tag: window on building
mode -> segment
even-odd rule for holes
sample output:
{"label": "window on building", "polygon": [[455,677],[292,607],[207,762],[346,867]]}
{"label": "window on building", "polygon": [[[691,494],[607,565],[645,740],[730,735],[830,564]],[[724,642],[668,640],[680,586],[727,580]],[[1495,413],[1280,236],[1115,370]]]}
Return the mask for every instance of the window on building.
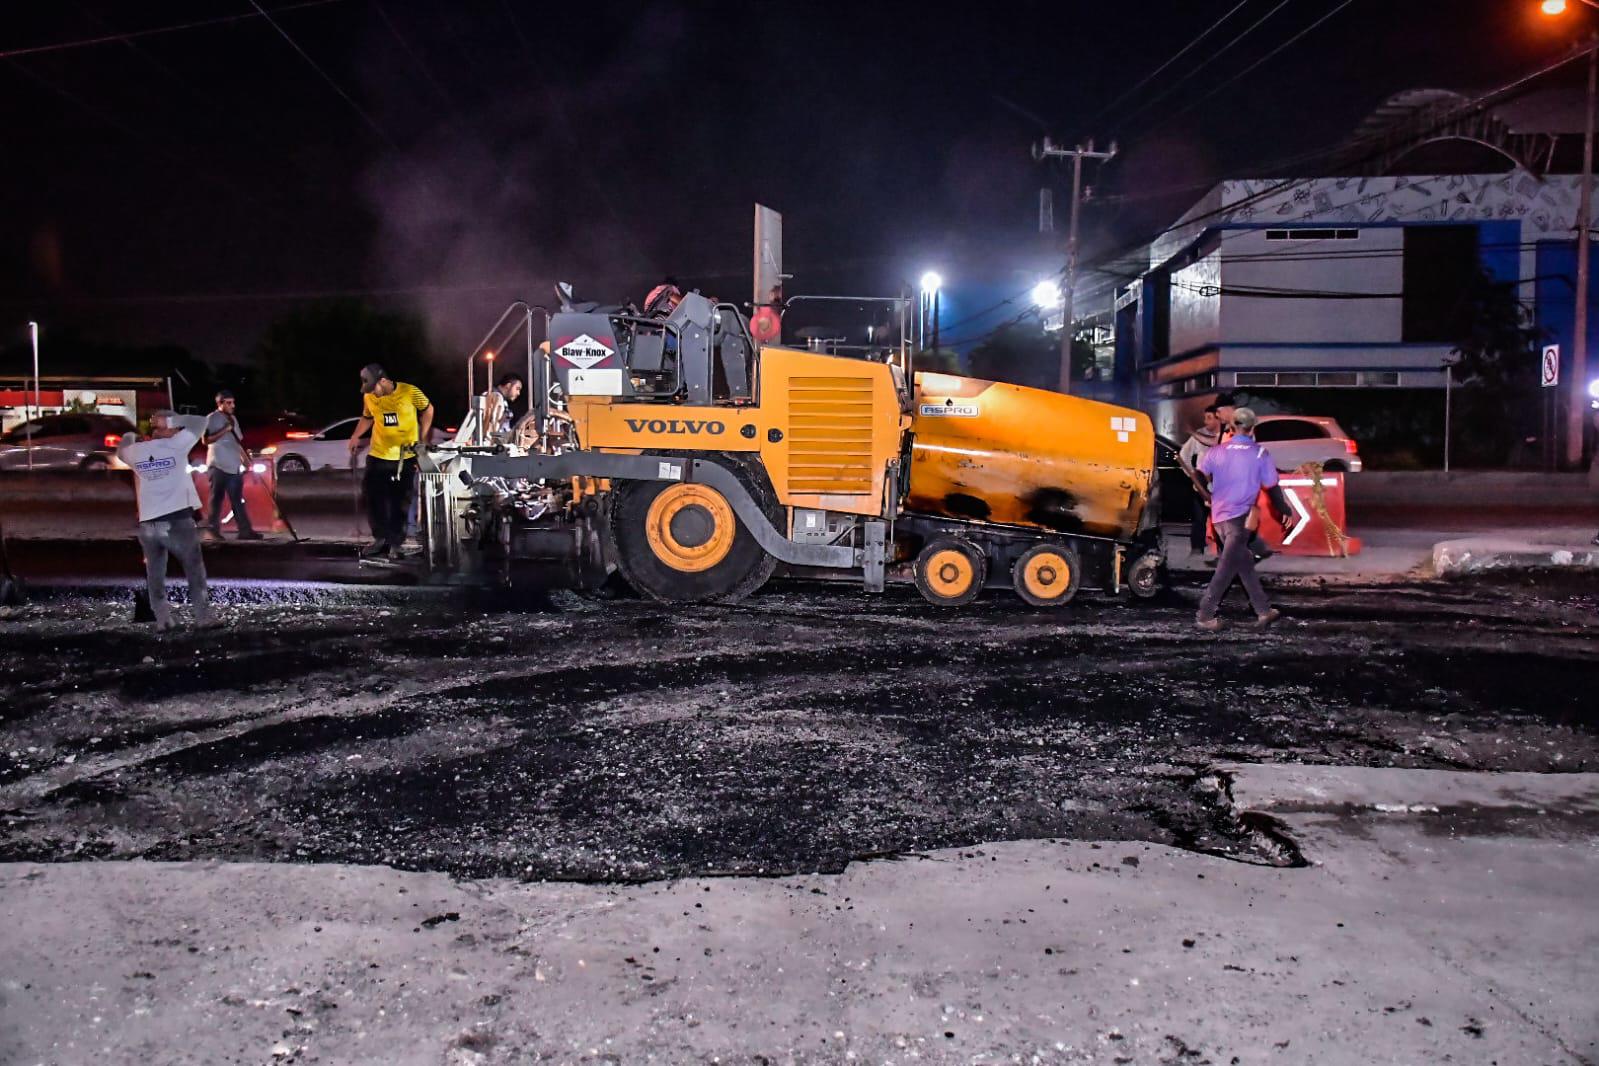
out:
{"label": "window on building", "polygon": [[1459,339],[1469,330],[1471,310],[1468,299],[1479,270],[1478,240],[1479,230],[1475,225],[1407,226],[1404,231],[1402,277],[1403,281],[1402,340],[1406,342],[1446,342]]}
{"label": "window on building", "polygon": [[1297,386],[1315,386],[1317,382],[1317,376],[1315,372],[1280,372],[1277,376],[1277,384],[1284,387]]}
{"label": "window on building", "polygon": [[1401,384],[1400,372],[1379,372],[1371,371],[1362,374],[1362,383],[1369,386],[1397,386]]}
{"label": "window on building", "polygon": [[1326,431],[1317,423],[1302,419],[1267,419],[1257,425],[1254,437],[1260,443],[1310,439],[1328,436]]}
{"label": "window on building", "polygon": [[1317,374],[1317,385],[1325,387],[1357,386],[1358,382],[1358,373],[1351,371],[1338,371],[1336,372],[1321,372]]}
{"label": "window on building", "polygon": [[1270,241],[1355,240],[1359,238],[1359,231],[1354,229],[1309,228],[1298,228],[1294,229],[1267,229],[1265,238]]}
{"label": "window on building", "polygon": [[1240,387],[1247,386],[1274,386],[1278,380],[1275,372],[1240,372],[1235,374],[1235,385]]}

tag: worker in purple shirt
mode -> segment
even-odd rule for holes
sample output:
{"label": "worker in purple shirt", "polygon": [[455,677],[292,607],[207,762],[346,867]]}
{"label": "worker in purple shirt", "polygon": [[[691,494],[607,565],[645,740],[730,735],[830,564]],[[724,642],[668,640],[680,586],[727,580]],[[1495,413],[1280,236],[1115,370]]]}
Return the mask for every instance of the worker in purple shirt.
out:
{"label": "worker in purple shirt", "polygon": [[1288,525],[1292,512],[1279,486],[1276,466],[1265,448],[1255,441],[1252,433],[1259,419],[1251,408],[1238,407],[1232,416],[1234,435],[1211,449],[1201,458],[1198,470],[1209,479],[1213,525],[1222,548],[1216,571],[1202,598],[1197,615],[1197,626],[1212,633],[1223,628],[1217,611],[1234,578],[1241,579],[1260,626],[1265,627],[1280,618],[1280,612],[1270,606],[1257,573],[1246,526],[1249,513],[1262,489],[1266,490],[1276,512]]}

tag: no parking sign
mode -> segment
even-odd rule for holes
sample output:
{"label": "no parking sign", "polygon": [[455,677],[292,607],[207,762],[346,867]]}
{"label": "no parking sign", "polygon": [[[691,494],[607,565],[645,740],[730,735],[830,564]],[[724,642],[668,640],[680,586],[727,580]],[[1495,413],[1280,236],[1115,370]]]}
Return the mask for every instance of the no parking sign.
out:
{"label": "no parking sign", "polygon": [[1554,344],[1543,347],[1540,371],[1540,382],[1542,387],[1554,387],[1558,385],[1559,377],[1559,346]]}

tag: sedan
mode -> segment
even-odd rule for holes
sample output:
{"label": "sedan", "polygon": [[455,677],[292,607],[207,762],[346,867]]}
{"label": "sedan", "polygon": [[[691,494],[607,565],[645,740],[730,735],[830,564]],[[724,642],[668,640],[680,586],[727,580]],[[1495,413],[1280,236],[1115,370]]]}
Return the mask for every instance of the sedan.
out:
{"label": "sedan", "polygon": [[43,415],[17,426],[0,437],[0,471],[106,471],[116,466],[115,451],[123,434],[137,429],[125,416],[69,413]]}
{"label": "sedan", "polygon": [[[365,468],[366,448],[357,449],[353,468],[348,450],[350,439],[361,419],[353,417],[338,421],[315,433],[301,430],[290,430],[280,442],[259,449],[258,455],[275,463],[277,473],[281,476],[333,469],[344,470]],[[447,431],[435,426],[430,433],[430,445],[437,445],[449,439]]]}
{"label": "sedan", "polygon": [[1293,470],[1307,463],[1321,463],[1327,472],[1360,472],[1362,468],[1357,442],[1348,435],[1333,418],[1303,415],[1261,415],[1255,430],[1254,439],[1266,447],[1277,468],[1282,471]]}

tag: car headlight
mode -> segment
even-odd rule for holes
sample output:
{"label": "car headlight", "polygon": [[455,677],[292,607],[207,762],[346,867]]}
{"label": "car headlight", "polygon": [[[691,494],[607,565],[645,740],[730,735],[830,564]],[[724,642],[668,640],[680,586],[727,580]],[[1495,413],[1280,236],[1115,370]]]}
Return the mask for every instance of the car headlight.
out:
{"label": "car headlight", "polygon": [[275,455],[278,449],[276,445],[270,445],[261,449],[259,454],[264,455]]}

